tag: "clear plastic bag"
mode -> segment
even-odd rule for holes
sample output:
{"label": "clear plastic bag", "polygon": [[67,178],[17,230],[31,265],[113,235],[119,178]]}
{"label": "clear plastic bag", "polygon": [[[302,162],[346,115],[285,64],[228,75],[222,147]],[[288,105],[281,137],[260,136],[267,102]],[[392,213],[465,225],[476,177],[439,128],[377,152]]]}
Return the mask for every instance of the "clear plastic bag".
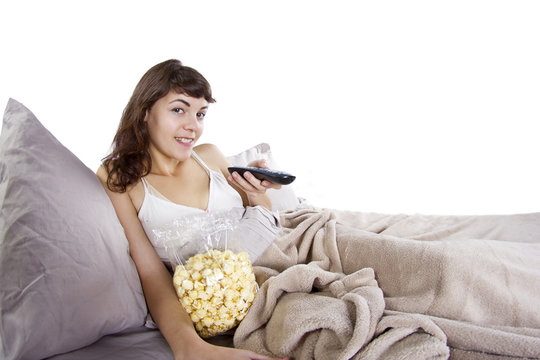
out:
{"label": "clear plastic bag", "polygon": [[200,336],[206,338],[224,333],[238,325],[245,316],[253,301],[258,288],[248,253],[244,251],[243,243],[235,234],[238,224],[238,219],[232,211],[225,213],[208,213],[186,216],[162,228],[153,230],[156,237],[166,250],[169,259],[174,268],[173,283],[181,304],[190,316]]}

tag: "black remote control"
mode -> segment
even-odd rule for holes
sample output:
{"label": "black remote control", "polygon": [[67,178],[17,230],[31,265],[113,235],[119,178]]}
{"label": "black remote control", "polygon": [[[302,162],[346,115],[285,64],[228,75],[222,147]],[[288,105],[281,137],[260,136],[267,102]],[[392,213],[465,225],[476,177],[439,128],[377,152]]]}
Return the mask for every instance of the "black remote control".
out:
{"label": "black remote control", "polygon": [[286,185],[292,183],[296,177],[288,173],[280,171],[263,168],[253,167],[238,167],[234,166],[232,167],[228,167],[228,171],[232,174],[235,171],[243,177],[244,172],[248,171],[255,176],[258,180],[266,180],[273,183],[282,185]]}

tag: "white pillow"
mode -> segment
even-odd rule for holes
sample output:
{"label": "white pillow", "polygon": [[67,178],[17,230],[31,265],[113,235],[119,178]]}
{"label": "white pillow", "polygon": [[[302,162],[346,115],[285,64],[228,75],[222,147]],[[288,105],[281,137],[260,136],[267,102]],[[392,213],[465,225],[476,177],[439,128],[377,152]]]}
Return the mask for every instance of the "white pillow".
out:
{"label": "white pillow", "polygon": [[[269,144],[265,143],[261,143],[242,152],[233,156],[226,157],[232,165],[239,166],[245,166],[250,162],[255,160],[264,159],[267,161],[267,166],[272,169],[281,170],[273,157]],[[280,190],[272,189],[267,190],[267,194],[272,202],[272,211],[279,211],[295,209],[300,203],[291,185],[284,185]]]}
{"label": "white pillow", "polygon": [[0,358],[8,360],[17,359],[40,359],[81,348],[94,342],[103,336],[144,324],[147,310],[138,275],[128,252],[128,242],[111,203],[96,175],[59,142],[37,119],[29,110],[11,98],[6,107],[0,142]]}

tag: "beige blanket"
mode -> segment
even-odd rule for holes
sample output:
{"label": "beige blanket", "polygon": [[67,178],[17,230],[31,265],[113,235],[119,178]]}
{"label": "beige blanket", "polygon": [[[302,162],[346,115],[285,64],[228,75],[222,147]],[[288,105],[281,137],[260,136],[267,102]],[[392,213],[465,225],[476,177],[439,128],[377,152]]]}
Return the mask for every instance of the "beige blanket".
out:
{"label": "beige blanket", "polygon": [[257,262],[255,269],[261,288],[251,310],[235,332],[234,346],[276,356],[288,356],[298,359],[487,359],[540,358],[540,214],[493,216],[445,216],[391,215],[309,209],[282,214],[283,233]]}

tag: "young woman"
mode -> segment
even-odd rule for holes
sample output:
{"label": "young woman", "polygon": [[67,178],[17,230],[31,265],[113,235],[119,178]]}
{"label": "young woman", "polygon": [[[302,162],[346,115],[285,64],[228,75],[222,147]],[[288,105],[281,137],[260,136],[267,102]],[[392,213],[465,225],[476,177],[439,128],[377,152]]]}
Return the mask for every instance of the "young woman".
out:
{"label": "young woman", "polygon": [[[164,256],[156,251],[151,229],[173,218],[199,212],[227,210],[232,208],[246,206],[268,215],[272,206],[265,189],[280,187],[265,181],[260,181],[248,173],[242,177],[235,173],[230,177],[227,168],[230,164],[216,146],[208,144],[195,146],[203,131],[204,119],[210,103],[214,102],[209,85],[205,78],[194,69],[184,66],[177,60],[168,60],[153,67],[142,77],[125,109],[117,132],[114,139],[112,153],[105,158],[97,174],[112,202],[130,244],[130,252],[138,271],[148,307],[153,319],[168,342],[176,359],[270,359],[245,350],[214,346],[204,341],[197,334],[189,316],[180,304],[173,286],[171,274],[163,262]],[[265,167],[263,160],[249,165]]]}

